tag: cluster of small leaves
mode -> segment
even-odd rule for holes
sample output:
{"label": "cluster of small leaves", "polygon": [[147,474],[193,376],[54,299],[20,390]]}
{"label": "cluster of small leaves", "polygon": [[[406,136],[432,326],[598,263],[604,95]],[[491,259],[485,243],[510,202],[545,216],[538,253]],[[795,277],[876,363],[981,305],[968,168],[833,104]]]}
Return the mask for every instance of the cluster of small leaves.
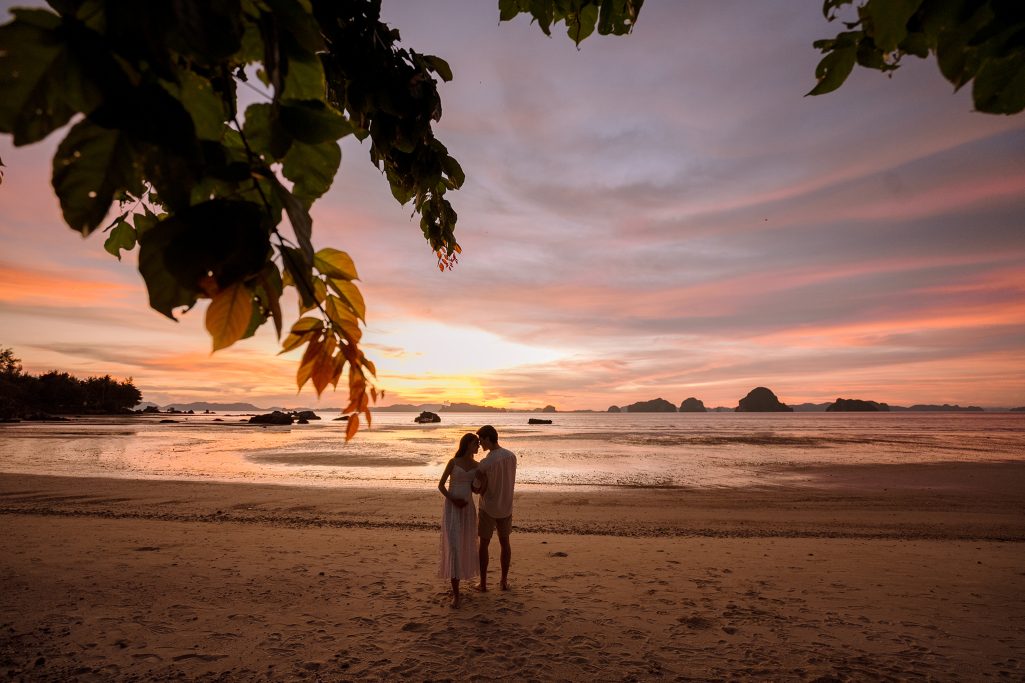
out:
{"label": "cluster of small leaves", "polygon": [[[295,287],[303,316],[292,327],[281,352],[307,345],[296,377],[299,388],[311,380],[318,395],[348,372],[350,439],[378,393],[369,381],[376,369],[358,348],[366,311],[352,260],[343,251],[313,248],[311,205],[329,189],[341,163],[339,140],[350,134],[371,139],[370,160],[384,172],[396,199],[421,215],[421,227],[442,268],[454,262],[456,213],[443,195],[463,183],[463,171],[431,131],[442,109],[433,74],[449,81],[452,73],[443,59],[397,48],[398,33],[379,21],[380,0],[159,0],[141,3],[111,3],[104,0],[50,0],[48,9],[13,9],[14,20],[0,28],[0,132],[12,134],[15,145],[33,144],[73,121],[53,160],[52,182],[67,225],[87,236],[107,222],[105,248],[113,255],[139,247],[139,270],[147,285],[151,307],[171,318],[207,298],[206,324],[216,351],[251,335],[270,318],[282,334],[281,299],[286,287]],[[240,112],[238,90],[244,86],[265,98]],[[112,222],[105,220],[115,202],[121,206]]]}
{"label": "cluster of small leaves", "polygon": [[422,232],[434,251],[450,256],[460,250],[452,232],[458,216],[445,196],[446,191],[457,189],[464,183],[464,174],[459,164],[432,133],[432,123],[441,119],[442,109],[433,74],[445,81],[452,80],[451,68],[443,59],[397,47],[400,33],[379,21],[380,3],[342,3],[326,1],[314,3],[314,14],[322,27],[327,49],[322,57],[328,83],[328,101],[340,110],[345,111],[358,139],[371,138],[370,158],[385,174],[395,198],[404,205],[412,199],[414,212],[419,213]]}
{"label": "cluster of small leaves", "polygon": [[[1025,2],[1018,0],[859,0],[856,6],[857,20],[843,23],[848,30],[831,39],[815,41],[814,46],[826,54],[816,68],[817,85],[807,94],[816,95],[832,92],[843,84],[856,64],[884,72],[896,70],[906,55],[924,58],[934,54],[942,73],[958,90],[971,81],[973,101],[978,111],[997,114],[1015,114],[1025,109]],[[824,0],[823,13],[830,22],[839,18],[838,11],[855,4],[855,0]]]}
{"label": "cluster of small leaves", "polygon": [[500,21],[508,21],[523,13],[531,15],[545,34],[551,36],[551,24],[565,22],[568,36],[578,45],[597,29],[600,35],[624,35],[631,32],[637,20],[643,0],[499,0]]}

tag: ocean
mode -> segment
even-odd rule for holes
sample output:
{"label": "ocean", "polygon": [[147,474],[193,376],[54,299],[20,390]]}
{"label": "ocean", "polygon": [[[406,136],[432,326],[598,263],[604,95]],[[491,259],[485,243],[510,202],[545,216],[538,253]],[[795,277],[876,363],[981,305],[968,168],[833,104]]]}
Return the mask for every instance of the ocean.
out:
{"label": "ocean", "polygon": [[[274,483],[300,486],[433,488],[462,434],[489,423],[498,429],[501,443],[518,455],[517,490],[548,490],[617,487],[651,488],[760,486],[784,482],[797,469],[815,465],[1025,461],[1025,414],[1017,413],[619,413],[441,413],[441,424],[415,425],[415,413],[375,413],[372,429],[363,428],[352,442],[344,442],[344,421],[334,421],[338,413],[323,412],[321,420],[290,427],[245,425],[247,418],[233,414],[81,418],[59,423],[21,423],[0,425],[0,472],[125,478]],[[552,418],[552,425],[528,425],[530,417]],[[178,423],[161,424],[169,417]]]}

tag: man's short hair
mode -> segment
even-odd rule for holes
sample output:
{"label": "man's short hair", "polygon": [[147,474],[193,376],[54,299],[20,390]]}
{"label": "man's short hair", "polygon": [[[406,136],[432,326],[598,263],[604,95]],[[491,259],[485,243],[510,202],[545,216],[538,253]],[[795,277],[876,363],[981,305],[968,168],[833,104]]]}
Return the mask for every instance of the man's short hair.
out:
{"label": "man's short hair", "polygon": [[479,438],[483,439],[487,439],[495,443],[498,443],[498,434],[496,429],[491,425],[485,425],[480,428],[476,432]]}

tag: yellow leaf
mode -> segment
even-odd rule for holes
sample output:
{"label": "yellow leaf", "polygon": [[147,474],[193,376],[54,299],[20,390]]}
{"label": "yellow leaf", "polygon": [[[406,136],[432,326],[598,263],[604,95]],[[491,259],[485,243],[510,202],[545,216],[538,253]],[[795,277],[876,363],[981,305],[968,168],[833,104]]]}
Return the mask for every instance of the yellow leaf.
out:
{"label": "yellow leaf", "polygon": [[312,379],[318,398],[330,382],[334,374],[335,366],[334,361],[330,353],[326,354],[322,352],[316,361],[312,373]]}
{"label": "yellow leaf", "polygon": [[323,322],[321,319],[307,316],[301,318],[295,323],[293,325],[290,331],[293,334],[298,334],[316,329],[323,329]]}
{"label": "yellow leaf", "polygon": [[352,439],[358,431],[359,427],[359,418],[358,414],[349,415],[346,432],[346,442]]}
{"label": "yellow leaf", "polygon": [[342,280],[331,279],[330,283],[332,287],[347,304],[359,319],[365,322],[365,304],[362,296],[358,289],[353,283]]}
{"label": "yellow leaf", "polygon": [[253,295],[250,289],[239,282],[217,292],[207,310],[205,319],[206,327],[212,338],[214,351],[228,347],[241,338],[248,328],[253,314]]}
{"label": "yellow leaf", "polygon": [[323,343],[318,339],[314,339],[309,344],[304,354],[297,373],[297,384],[300,391],[304,384],[309,380],[312,373],[316,359],[319,357],[319,351]]}
{"label": "yellow leaf", "polygon": [[330,320],[339,328],[341,329],[347,338],[355,342],[360,340],[362,333],[358,325],[358,320],[355,316],[339,298],[333,295],[328,295],[326,302],[326,311]]}
{"label": "yellow leaf", "polygon": [[314,265],[320,273],[330,278],[340,278],[346,280],[359,279],[352,258],[345,252],[330,248],[325,248],[318,251],[314,256]]}
{"label": "yellow leaf", "polygon": [[365,357],[362,358],[362,363],[372,375],[376,377],[376,367],[374,363]]}
{"label": "yellow leaf", "polygon": [[297,335],[295,334],[289,334],[283,342],[281,351],[279,351],[279,355],[295,349],[308,341],[316,332],[311,331]]}
{"label": "yellow leaf", "polygon": [[324,325],[323,321],[318,318],[310,317],[303,317],[293,324],[290,333],[282,343],[282,349],[279,353],[279,355],[295,349],[308,341],[312,338],[320,335],[323,330]]}
{"label": "yellow leaf", "polygon": [[331,380],[331,383],[336,390],[338,382],[344,369],[345,361],[344,355],[340,352],[334,357],[334,369]]}

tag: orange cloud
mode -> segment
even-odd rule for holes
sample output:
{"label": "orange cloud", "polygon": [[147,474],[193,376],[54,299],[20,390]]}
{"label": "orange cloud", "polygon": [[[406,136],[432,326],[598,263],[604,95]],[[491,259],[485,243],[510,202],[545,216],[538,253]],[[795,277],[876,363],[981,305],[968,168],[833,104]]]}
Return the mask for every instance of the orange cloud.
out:
{"label": "orange cloud", "polygon": [[[0,301],[21,304],[48,306],[60,306],[90,304],[94,305],[115,306],[130,299],[132,305],[137,307],[141,286],[109,281],[109,274],[99,274],[103,279],[94,279],[87,277],[75,277],[49,270],[31,269],[0,262]],[[76,273],[83,273],[81,269],[76,269]]]}

